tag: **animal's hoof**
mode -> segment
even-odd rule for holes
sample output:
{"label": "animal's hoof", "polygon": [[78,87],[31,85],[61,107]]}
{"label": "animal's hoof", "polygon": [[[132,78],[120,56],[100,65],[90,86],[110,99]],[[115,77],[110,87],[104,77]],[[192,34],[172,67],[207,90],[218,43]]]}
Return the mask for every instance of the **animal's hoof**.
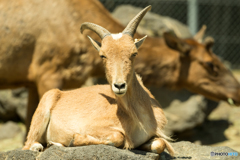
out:
{"label": "animal's hoof", "polygon": [[160,138],[152,142],[152,144],[151,148],[152,152],[159,154],[163,152],[166,147],[166,146],[165,142],[161,139]]}
{"label": "animal's hoof", "polygon": [[39,143],[34,143],[30,148],[30,150],[34,151],[38,151],[39,152],[43,151],[43,146]]}
{"label": "animal's hoof", "polygon": [[51,145],[61,146],[59,147],[63,147],[65,146],[60,143],[58,143],[50,141],[48,143],[48,147],[53,146]]}
{"label": "animal's hoof", "polygon": [[114,143],[109,140],[108,139],[105,143],[106,145],[115,146]]}
{"label": "animal's hoof", "polygon": [[71,143],[67,146],[70,147],[74,147],[74,140],[73,138],[70,142]]}

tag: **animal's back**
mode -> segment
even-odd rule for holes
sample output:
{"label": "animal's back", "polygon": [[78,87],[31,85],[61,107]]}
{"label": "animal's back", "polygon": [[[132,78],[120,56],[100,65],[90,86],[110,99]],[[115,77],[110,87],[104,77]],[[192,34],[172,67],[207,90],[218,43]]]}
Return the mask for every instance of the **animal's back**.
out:
{"label": "animal's back", "polygon": [[[29,81],[33,81],[47,73],[46,68],[53,76],[55,72],[61,72],[64,79],[68,73],[64,72],[65,64],[69,70],[74,67],[68,67],[66,63],[66,59],[69,59],[69,63],[76,68],[78,64],[79,54],[82,52],[84,44],[80,44],[80,40],[83,36],[79,36],[79,25],[73,19],[72,11],[66,1],[50,0],[39,1],[37,0],[22,0],[16,1],[0,0],[0,44],[1,44],[0,51],[0,88],[8,88],[21,86],[25,86]],[[60,66],[56,71],[56,66]],[[79,4],[81,4],[80,0]],[[73,72],[73,68],[71,72]]]}

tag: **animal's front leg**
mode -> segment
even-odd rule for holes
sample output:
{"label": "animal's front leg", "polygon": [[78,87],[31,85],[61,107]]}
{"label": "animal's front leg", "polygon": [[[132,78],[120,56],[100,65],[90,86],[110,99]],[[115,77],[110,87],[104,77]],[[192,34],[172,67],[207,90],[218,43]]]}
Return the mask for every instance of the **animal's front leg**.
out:
{"label": "animal's front leg", "polygon": [[140,146],[139,149],[146,151],[148,151],[160,154],[161,153],[163,152],[165,148],[169,151],[170,155],[173,156],[174,154],[174,150],[168,141],[162,138],[154,138],[150,140],[146,143]]}
{"label": "animal's front leg", "polygon": [[106,137],[101,138],[103,139],[98,139],[89,135],[75,134],[74,133],[73,139],[70,143],[69,146],[77,146],[92,145],[103,144],[107,145],[111,145],[117,147],[123,146],[124,141],[124,137],[123,134],[117,132],[112,134],[106,138]]}
{"label": "animal's front leg", "polygon": [[28,101],[27,112],[26,123],[25,121],[26,127],[26,134],[24,140],[25,143],[26,139],[26,138],[29,131],[32,118],[33,115],[37,107],[39,102],[39,98],[38,91],[36,87],[37,86],[32,85],[34,86],[30,86],[28,89]]}

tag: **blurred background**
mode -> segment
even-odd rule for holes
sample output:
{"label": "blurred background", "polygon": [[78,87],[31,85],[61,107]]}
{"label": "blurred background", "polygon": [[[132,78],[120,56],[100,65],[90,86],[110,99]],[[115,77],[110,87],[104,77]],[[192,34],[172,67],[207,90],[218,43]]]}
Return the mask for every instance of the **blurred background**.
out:
{"label": "blurred background", "polygon": [[[99,0],[112,14],[119,21],[124,25],[143,8],[148,5],[152,5],[152,13],[147,14],[145,18],[141,23],[137,32],[155,37],[161,37],[163,32],[167,30],[172,30],[180,37],[184,38],[191,37],[205,24],[207,28],[205,36],[211,36],[215,39],[215,44],[213,48],[214,53],[218,55],[223,61],[226,66],[232,70],[236,78],[240,81],[240,54],[238,53],[240,49],[240,11],[240,1],[232,0],[148,0]],[[236,107],[232,106],[225,102],[221,102],[217,103],[207,99],[202,96],[191,93],[185,90],[178,91],[174,91],[164,88],[150,88],[151,91],[163,107],[166,115],[169,121],[166,132],[178,141],[185,140],[201,145],[220,146],[228,146],[240,152],[240,109]],[[5,151],[21,147],[25,132],[24,123],[26,115],[27,91],[24,87],[16,90],[0,90],[0,151]],[[97,83],[104,83],[104,79],[89,79],[85,86],[88,86]]]}
{"label": "blurred background", "polygon": [[206,33],[207,35],[211,35],[215,39],[214,52],[223,59],[230,62],[233,69],[240,69],[240,56],[239,52],[240,48],[240,38],[239,40],[240,32],[240,18],[239,20],[240,12],[239,13],[240,5],[240,0],[176,0],[100,0],[105,7],[112,13],[119,5],[130,5],[143,8],[148,5],[152,5],[151,13],[152,12],[163,16],[167,16],[177,20],[188,26],[190,31],[194,35],[202,26],[204,24],[208,26]]}

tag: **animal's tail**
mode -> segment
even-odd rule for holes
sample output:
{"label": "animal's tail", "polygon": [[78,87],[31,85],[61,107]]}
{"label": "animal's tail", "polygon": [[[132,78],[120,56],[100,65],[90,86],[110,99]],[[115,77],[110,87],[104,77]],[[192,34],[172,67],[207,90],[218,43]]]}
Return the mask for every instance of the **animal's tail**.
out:
{"label": "animal's tail", "polygon": [[174,140],[166,135],[160,130],[158,130],[158,136],[165,142],[166,146],[166,148],[171,156],[174,156],[175,151],[174,150],[170,143],[167,141],[174,141]]}
{"label": "animal's tail", "polygon": [[55,106],[56,103],[60,97],[60,92],[58,89],[54,89],[45,93],[40,102],[33,116],[31,123],[29,132],[27,138],[27,142],[26,140],[24,147],[21,149],[25,150],[29,150],[34,143],[37,142],[39,143],[40,139],[42,142],[43,137],[43,133],[44,134],[46,130],[50,120],[50,116],[51,112],[50,111],[53,106]]}
{"label": "animal's tail", "polygon": [[169,142],[165,139],[162,138],[162,139],[165,143],[166,144],[166,148],[171,156],[174,156],[175,152],[173,148]]}

